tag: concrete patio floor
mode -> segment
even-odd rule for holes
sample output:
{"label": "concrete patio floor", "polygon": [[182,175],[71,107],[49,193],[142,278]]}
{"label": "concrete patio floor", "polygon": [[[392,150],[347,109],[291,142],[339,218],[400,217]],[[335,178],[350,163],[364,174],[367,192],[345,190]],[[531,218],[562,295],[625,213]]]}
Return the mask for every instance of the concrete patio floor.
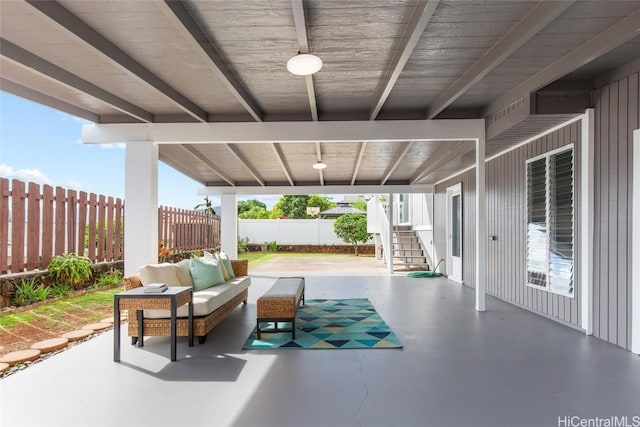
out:
{"label": "concrete patio floor", "polygon": [[578,416],[584,418],[623,416],[640,416],[640,357],[547,319],[489,297],[485,314],[474,312],[474,291],[444,279],[412,279],[403,274],[368,276],[307,276],[307,298],[368,297],[404,345],[404,349],[242,351],[242,344],[254,326],[256,299],[273,283],[272,277],[254,277],[248,306],[239,308],[212,331],[206,343],[189,348],[185,337],[178,341],[178,362],[170,363],[168,338],[146,338],[144,348],[131,347],[125,337],[121,363],[112,362],[113,332],[108,332],[0,381],[0,426],[10,426],[386,426],[558,426],[558,417]]}

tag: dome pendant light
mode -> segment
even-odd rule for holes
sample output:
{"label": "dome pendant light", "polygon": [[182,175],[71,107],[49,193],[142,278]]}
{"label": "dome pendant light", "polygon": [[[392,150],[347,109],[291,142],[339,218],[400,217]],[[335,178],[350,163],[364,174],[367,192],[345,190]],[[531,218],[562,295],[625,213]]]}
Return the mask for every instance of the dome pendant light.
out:
{"label": "dome pendant light", "polygon": [[290,59],[287,63],[287,69],[291,74],[302,76],[311,75],[317,72],[321,69],[323,64],[321,59],[313,54],[305,53],[304,54],[299,52],[299,53]]}

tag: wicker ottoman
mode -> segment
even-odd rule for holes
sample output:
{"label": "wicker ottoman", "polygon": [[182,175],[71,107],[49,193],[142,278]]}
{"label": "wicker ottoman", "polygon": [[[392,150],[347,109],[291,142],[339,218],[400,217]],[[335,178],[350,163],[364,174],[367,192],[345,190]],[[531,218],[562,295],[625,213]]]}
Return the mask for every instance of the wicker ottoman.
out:
{"label": "wicker ottoman", "polygon": [[[305,279],[302,277],[283,277],[276,280],[273,286],[262,296],[257,299],[257,338],[261,339],[261,333],[292,332],[292,339],[295,339],[295,321],[296,313],[301,300],[304,306]],[[291,322],[291,329],[278,329],[278,322]],[[274,322],[274,328],[262,329],[260,324],[264,322]]]}

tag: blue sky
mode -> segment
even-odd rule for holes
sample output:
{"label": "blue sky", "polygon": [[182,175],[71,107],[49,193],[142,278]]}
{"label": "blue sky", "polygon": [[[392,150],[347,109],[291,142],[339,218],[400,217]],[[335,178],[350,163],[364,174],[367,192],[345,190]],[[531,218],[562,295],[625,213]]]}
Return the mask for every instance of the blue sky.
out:
{"label": "blue sky", "polygon": [[[15,178],[27,182],[34,182],[122,198],[124,194],[124,173],[125,151],[123,145],[85,145],[80,142],[82,125],[90,122],[0,91],[0,176],[11,179]],[[202,202],[202,196],[196,194],[201,185],[161,162],[159,162],[159,203],[168,206],[189,209]],[[270,209],[280,196],[242,196],[238,199],[256,198],[266,203]],[[219,197],[213,196],[214,205],[219,205]],[[340,200],[342,196],[333,196],[334,201]]]}

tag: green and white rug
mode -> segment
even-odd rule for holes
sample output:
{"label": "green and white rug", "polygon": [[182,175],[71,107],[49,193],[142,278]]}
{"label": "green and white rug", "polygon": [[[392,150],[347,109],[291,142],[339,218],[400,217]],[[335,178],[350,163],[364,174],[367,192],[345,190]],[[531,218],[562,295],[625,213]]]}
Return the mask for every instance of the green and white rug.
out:
{"label": "green and white rug", "polygon": [[[402,348],[402,345],[389,327],[378,314],[367,298],[355,299],[307,300],[305,305],[299,307],[296,319],[296,339],[292,341],[290,332],[262,333],[262,339],[258,341],[255,328],[244,344],[243,349],[273,349],[282,348],[315,349],[359,349],[382,348]],[[290,328],[290,323],[280,322],[278,326],[283,329]],[[274,327],[265,323],[262,327]]]}

